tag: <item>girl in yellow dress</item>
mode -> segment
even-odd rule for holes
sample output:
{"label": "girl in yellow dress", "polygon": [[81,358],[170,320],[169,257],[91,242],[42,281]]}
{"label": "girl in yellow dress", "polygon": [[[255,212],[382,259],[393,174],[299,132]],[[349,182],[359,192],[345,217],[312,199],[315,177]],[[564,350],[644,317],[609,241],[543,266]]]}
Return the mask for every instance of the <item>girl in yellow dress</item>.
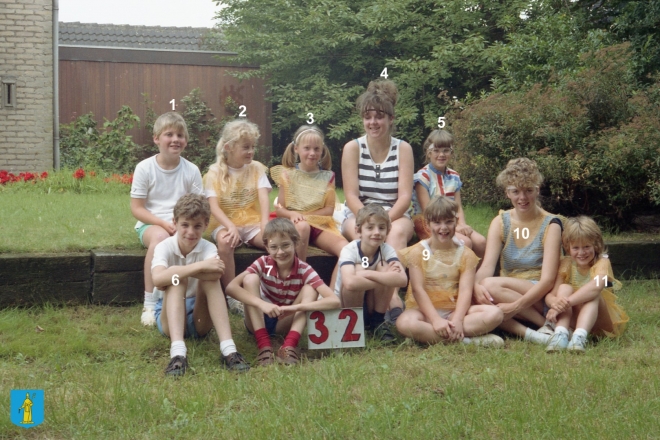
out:
{"label": "girl in yellow dress", "polygon": [[[554,288],[545,298],[546,305],[550,308],[547,315],[548,320],[557,322],[554,334],[548,344],[546,352],[554,352],[564,350],[580,353],[585,351],[587,336],[590,331],[595,335],[615,337],[623,333],[629,319],[626,313],[616,302],[617,298],[613,292],[621,289],[621,283],[614,279],[610,262],[605,250],[601,231],[594,220],[585,216],[568,219],[562,239],[565,251],[569,256],[564,257],[561,261]],[[576,328],[569,342],[569,327]]]}
{"label": "girl in yellow dress", "polygon": [[242,242],[265,250],[262,238],[262,232],[268,220],[270,202],[268,194],[271,188],[266,174],[267,168],[262,164],[253,160],[255,149],[259,136],[259,130],[256,124],[242,118],[227,123],[223,129],[221,137],[216,147],[217,159],[204,177],[204,190],[210,204],[212,216],[207,230],[217,245],[219,257],[225,262],[225,270],[221,280],[224,289],[235,277],[234,251]]}
{"label": "girl in yellow dress", "polygon": [[455,238],[459,208],[456,202],[445,196],[440,196],[432,200],[424,211],[424,216],[432,237],[398,252],[400,260],[409,269],[410,281],[406,298],[406,309],[398,319],[395,325],[400,333],[419,342],[432,344],[440,342],[459,342],[503,347],[503,340],[498,336],[487,333],[502,323],[503,312],[496,305],[471,305],[471,301],[475,272],[479,259],[471,249]]}
{"label": "girl in yellow dress", "polygon": [[[273,179],[280,188],[276,210],[277,216],[291,219],[301,237],[296,252],[299,259],[305,262],[309,243],[337,257],[348,242],[337,228],[333,216],[335,205],[335,176],[331,169],[331,155],[324,141],[323,133],[318,127],[311,125],[300,126],[294,134],[293,141],[287,147],[282,158],[282,164],[271,168],[270,172]],[[336,267],[330,284],[334,285],[336,274]]]}

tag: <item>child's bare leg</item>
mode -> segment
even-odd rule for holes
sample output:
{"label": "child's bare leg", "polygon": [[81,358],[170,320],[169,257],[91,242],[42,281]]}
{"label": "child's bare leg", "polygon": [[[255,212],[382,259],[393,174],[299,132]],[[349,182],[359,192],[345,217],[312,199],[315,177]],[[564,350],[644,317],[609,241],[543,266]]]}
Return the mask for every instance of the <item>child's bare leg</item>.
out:
{"label": "child's bare leg", "polygon": [[421,343],[435,344],[443,340],[434,330],[431,324],[427,322],[422,312],[417,309],[408,309],[401,314],[396,323],[397,330],[403,335]]}
{"label": "child's bare leg", "polygon": [[220,280],[224,289],[235,277],[235,272],[234,249],[225,241],[221,237],[222,233],[227,231],[224,228],[217,232],[217,233],[215,238],[219,256],[225,265],[224,273]]}
{"label": "child's bare leg", "polygon": [[464,245],[469,248],[472,249],[473,245],[472,241],[470,238],[470,237],[464,235],[457,232],[455,234],[456,238],[462,241],[463,241]]}
{"label": "child's bare leg", "polygon": [[[488,291],[493,298],[496,304],[503,303],[513,303],[525,294],[533,285],[530,281],[506,277],[490,277],[484,279],[481,283]],[[525,309],[519,312],[515,317],[531,322],[539,327],[544,326],[545,320],[541,313],[532,306]]]}
{"label": "child's bare leg", "polygon": [[[281,332],[283,333],[289,331],[295,331],[301,334],[306,326],[306,312],[300,311],[291,316],[279,320],[276,330],[279,334]],[[310,303],[316,301],[319,295],[315,289],[309,285],[304,285],[299,294],[294,302],[296,304]]]}
{"label": "child's bare leg", "polygon": [[478,257],[483,258],[485,253],[486,245],[486,238],[482,235],[475,231],[474,230],[470,237],[472,244],[472,250]]}
{"label": "child's bare leg", "polygon": [[163,333],[170,337],[171,341],[183,341],[184,339],[186,320],[186,292],[188,279],[181,279],[177,286],[172,285],[167,288],[164,295],[162,312],[160,316]]}
{"label": "child's bare leg", "polygon": [[595,298],[588,302],[582,304],[577,316],[576,329],[580,328],[590,332],[594,325],[599,315],[599,304],[601,299],[599,294],[599,296]]}
{"label": "child's bare leg", "polygon": [[358,236],[355,230],[356,221],[356,217],[350,217],[345,220],[342,226],[342,233],[348,241],[352,241],[358,238]]}
{"label": "child's bare leg", "polygon": [[469,308],[467,313],[464,318],[463,325],[463,329],[465,337],[479,336],[490,332],[502,323],[503,317],[503,313],[497,306],[485,305],[474,305]]}
{"label": "child's bare leg", "polygon": [[248,241],[249,245],[253,247],[265,250],[266,248],[263,241],[263,232],[261,229],[253,238]]}
{"label": "child's bare leg", "polygon": [[[573,316],[573,308],[569,306],[565,311],[558,316],[556,327],[562,327],[568,330]],[[572,286],[565,284],[561,284],[557,292],[557,298],[568,298],[572,295],[573,291]]]}
{"label": "child's bare leg", "polygon": [[[348,243],[344,238],[330,232],[324,231],[311,243],[328,253],[337,257],[340,255],[341,251]],[[333,270],[329,286],[334,288],[339,268],[340,267],[336,264]]]}
{"label": "child's bare leg", "polygon": [[[245,322],[248,330],[254,334],[259,330],[265,329],[264,313],[257,307],[245,305]],[[254,274],[247,274],[243,280],[243,288],[249,292],[253,296],[260,299],[260,280],[258,275]]]}
{"label": "child's bare leg", "polygon": [[161,242],[170,236],[166,230],[159,226],[155,225],[150,225],[144,232],[142,238],[144,244],[147,248],[144,264],[144,276],[145,292],[153,292],[154,286],[151,275],[151,265],[153,258],[155,247]]}
{"label": "child's bare leg", "polygon": [[298,232],[300,236],[300,240],[296,248],[296,253],[298,257],[301,261],[306,261],[308,251],[308,247],[310,234],[310,225],[305,221],[299,221],[294,224],[295,228]]}
{"label": "child's bare leg", "polygon": [[[396,250],[400,250],[406,248],[408,243],[412,237],[414,232],[414,228],[412,220],[411,220],[406,217],[402,217],[392,222],[392,227],[386,238],[386,243],[393,247]],[[388,308],[390,310],[397,308],[402,309],[403,307],[403,303],[399,295],[395,294],[391,298]]]}
{"label": "child's bare leg", "polygon": [[220,341],[230,340],[232,337],[225,297],[219,281],[207,281],[199,280],[197,297],[193,314],[196,331],[201,336],[207,334],[214,326],[218,335]]}
{"label": "child's bare leg", "polygon": [[612,333],[614,332],[614,326],[611,318],[609,313],[607,305],[602,295],[598,295],[598,308],[597,317],[595,323],[592,328],[596,328],[598,333],[605,331]]}

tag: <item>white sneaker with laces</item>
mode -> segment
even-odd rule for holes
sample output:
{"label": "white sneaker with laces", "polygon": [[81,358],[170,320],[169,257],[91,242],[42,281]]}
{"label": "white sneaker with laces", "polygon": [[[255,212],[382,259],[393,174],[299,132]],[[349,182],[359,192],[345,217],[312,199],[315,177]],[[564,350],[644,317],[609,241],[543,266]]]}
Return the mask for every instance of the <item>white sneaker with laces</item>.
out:
{"label": "white sneaker with laces", "polygon": [[550,336],[552,336],[554,333],[554,327],[548,322],[546,322],[542,327],[537,330],[539,333],[546,334]]}
{"label": "white sneaker with laces", "polygon": [[562,351],[566,349],[568,345],[568,335],[563,332],[556,332],[550,339],[546,348],[546,352],[550,353]]}
{"label": "white sneaker with laces", "polygon": [[468,344],[477,346],[497,348],[502,348],[504,345],[504,340],[500,337],[494,334],[486,334],[486,335],[470,337],[470,341]]}
{"label": "white sneaker with laces", "polygon": [[583,336],[574,334],[567,346],[567,350],[574,353],[585,353],[586,349],[587,338]]}
{"label": "white sneaker with laces", "polygon": [[231,297],[227,296],[227,300],[229,311],[234,314],[243,317],[245,316],[243,303]]}
{"label": "white sneaker with laces", "polygon": [[142,325],[147,326],[154,326],[156,323],[155,316],[155,312],[153,308],[149,307],[144,307],[143,310],[141,317],[141,321]]}

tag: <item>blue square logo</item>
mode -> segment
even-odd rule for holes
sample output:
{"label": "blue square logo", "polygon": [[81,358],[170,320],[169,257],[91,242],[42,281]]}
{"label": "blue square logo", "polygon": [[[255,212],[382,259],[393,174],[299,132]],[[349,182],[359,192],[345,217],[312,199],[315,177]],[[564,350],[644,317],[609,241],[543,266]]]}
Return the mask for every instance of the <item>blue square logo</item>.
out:
{"label": "blue square logo", "polygon": [[44,390],[11,390],[10,399],[10,420],[16,425],[25,428],[31,428],[40,425],[44,420]]}

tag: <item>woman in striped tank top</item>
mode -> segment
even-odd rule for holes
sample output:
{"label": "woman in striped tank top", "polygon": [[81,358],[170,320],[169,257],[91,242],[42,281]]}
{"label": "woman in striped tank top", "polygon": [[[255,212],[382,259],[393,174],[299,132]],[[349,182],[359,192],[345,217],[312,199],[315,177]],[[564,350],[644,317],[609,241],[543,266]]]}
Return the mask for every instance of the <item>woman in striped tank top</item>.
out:
{"label": "woman in striped tank top", "polygon": [[[380,204],[387,211],[391,221],[391,229],[385,241],[396,250],[404,249],[411,238],[414,230],[411,218],[411,206],[414,170],[414,162],[412,148],[408,143],[391,136],[394,126],[394,109],[398,94],[395,83],[388,80],[377,80],[370,83],[367,90],[357,99],[357,108],[362,117],[365,135],[346,144],[342,156],[342,177],[347,209],[347,217],[342,226],[342,233],[350,242],[358,238],[358,232],[355,226],[355,217],[361,208],[370,203]],[[394,295],[390,308],[390,319],[394,322],[402,310],[403,304],[398,295]]]}
{"label": "woman in striped tank top", "polygon": [[[497,178],[497,184],[504,189],[513,206],[512,210],[502,211],[493,219],[489,228],[485,255],[482,264],[475,277],[474,298],[477,304],[496,304],[504,314],[504,320],[500,326],[503,330],[535,343],[547,345],[550,335],[533,330],[520,322],[531,323],[537,327],[544,327],[543,298],[553,288],[559,265],[562,225],[560,218],[543,210],[537,201],[543,178],[535,162],[525,157],[511,160]],[[499,277],[493,277],[498,258],[500,262],[501,272]]]}

